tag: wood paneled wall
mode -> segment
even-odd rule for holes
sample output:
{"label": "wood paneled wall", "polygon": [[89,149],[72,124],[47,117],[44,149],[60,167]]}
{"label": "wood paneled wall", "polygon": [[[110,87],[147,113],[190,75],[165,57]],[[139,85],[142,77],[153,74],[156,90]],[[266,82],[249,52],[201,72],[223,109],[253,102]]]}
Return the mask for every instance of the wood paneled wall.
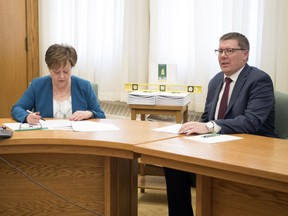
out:
{"label": "wood paneled wall", "polygon": [[0,27],[1,31],[0,38],[0,72],[1,76],[0,83],[1,88],[0,101],[0,117],[10,117],[10,111],[12,106],[22,95],[31,80],[32,79],[39,76],[39,55],[38,10],[38,0],[0,0]]}

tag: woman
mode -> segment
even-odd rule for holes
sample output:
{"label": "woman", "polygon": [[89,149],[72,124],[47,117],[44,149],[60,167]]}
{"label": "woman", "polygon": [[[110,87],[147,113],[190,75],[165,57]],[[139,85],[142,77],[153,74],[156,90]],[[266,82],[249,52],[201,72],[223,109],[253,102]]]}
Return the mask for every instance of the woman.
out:
{"label": "woman", "polygon": [[[33,80],[23,95],[12,108],[12,117],[17,121],[32,124],[38,123],[41,118],[49,117],[54,118],[62,118],[77,121],[92,118],[105,118],[105,114],[102,110],[89,81],[80,78],[70,74],[77,61],[77,54],[75,49],[72,46],[55,44],[48,48],[45,55],[45,61],[49,69],[50,76],[44,76]],[[35,113],[29,113],[32,109]]]}

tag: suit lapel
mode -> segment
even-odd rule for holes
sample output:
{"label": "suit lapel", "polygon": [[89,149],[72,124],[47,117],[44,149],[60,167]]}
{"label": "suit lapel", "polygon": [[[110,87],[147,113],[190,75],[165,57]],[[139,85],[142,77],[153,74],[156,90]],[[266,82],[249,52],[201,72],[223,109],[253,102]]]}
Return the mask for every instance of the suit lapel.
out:
{"label": "suit lapel", "polygon": [[246,65],[239,75],[239,76],[236,82],[231,96],[230,101],[227,108],[225,116],[227,114],[234,104],[237,99],[239,94],[240,94],[242,88],[246,81],[250,66]]}
{"label": "suit lapel", "polygon": [[218,95],[215,97],[213,97],[212,105],[213,109],[210,115],[210,119],[215,119],[215,114],[218,100],[220,92],[222,88],[224,81],[223,82],[224,78],[224,74],[223,76],[220,76],[220,77],[217,81],[215,88],[215,95]]}

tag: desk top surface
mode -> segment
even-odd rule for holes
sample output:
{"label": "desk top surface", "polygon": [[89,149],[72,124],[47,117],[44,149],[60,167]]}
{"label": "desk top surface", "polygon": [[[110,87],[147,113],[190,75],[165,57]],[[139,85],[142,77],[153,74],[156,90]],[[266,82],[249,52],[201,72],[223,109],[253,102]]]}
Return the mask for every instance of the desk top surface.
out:
{"label": "desk top surface", "polygon": [[[70,130],[43,130],[21,131],[15,131],[12,137],[13,138],[0,140],[0,153],[5,151],[3,147],[7,148],[11,147],[15,148],[15,146],[32,146],[46,145],[52,147],[53,145],[85,147],[102,147],[109,148],[132,151],[133,149],[133,145],[152,141],[165,139],[177,136],[177,134],[157,132],[152,129],[166,126],[173,123],[159,122],[139,121],[135,121],[123,119],[95,119],[92,121],[112,124],[121,130],[94,132],[77,132]],[[0,121],[0,126],[4,123],[13,122],[12,119],[2,118]]]}
{"label": "desk top surface", "polygon": [[252,173],[259,176],[265,177],[269,174],[271,178],[279,178],[283,181],[288,183],[288,168],[287,164],[288,148],[288,141],[286,140],[246,134],[238,134],[242,139],[232,141],[215,143],[206,143],[189,140],[182,137],[182,136],[165,140],[153,142],[146,144],[136,145],[134,151],[140,154],[154,157],[162,159],[175,161],[190,165],[194,164],[207,167],[211,167],[217,169],[222,169],[233,172],[236,171],[240,173]]}

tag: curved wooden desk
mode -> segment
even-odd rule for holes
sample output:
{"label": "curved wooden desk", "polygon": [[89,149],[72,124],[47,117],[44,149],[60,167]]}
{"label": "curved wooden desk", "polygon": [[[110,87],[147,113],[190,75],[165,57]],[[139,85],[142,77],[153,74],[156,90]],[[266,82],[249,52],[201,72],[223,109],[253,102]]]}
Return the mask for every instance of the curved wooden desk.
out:
{"label": "curved wooden desk", "polygon": [[288,148],[288,141],[279,139],[250,135],[245,135],[240,135],[243,139],[232,141],[212,144],[193,141],[179,137],[135,146],[135,152],[141,154],[141,160],[145,163],[158,164],[164,166],[186,171],[197,173],[196,198],[196,216],[221,216],[225,215],[242,216],[284,216],[288,216],[288,168],[287,164]]}
{"label": "curved wooden desk", "polygon": [[[138,154],[133,153],[133,145],[169,138],[176,135],[156,132],[151,129],[167,125],[167,123],[147,122],[124,120],[98,119],[97,122],[110,123],[118,127],[120,131],[94,132],[84,132],[43,130],[14,132],[12,139],[0,140],[0,156],[35,180],[62,196],[61,198],[48,192],[24,176],[0,159],[0,215],[54,215],[113,215],[122,216],[137,215],[137,160]],[[0,119],[0,125],[7,122],[12,122],[12,119]],[[62,199],[66,199],[80,206],[80,208]]]}

